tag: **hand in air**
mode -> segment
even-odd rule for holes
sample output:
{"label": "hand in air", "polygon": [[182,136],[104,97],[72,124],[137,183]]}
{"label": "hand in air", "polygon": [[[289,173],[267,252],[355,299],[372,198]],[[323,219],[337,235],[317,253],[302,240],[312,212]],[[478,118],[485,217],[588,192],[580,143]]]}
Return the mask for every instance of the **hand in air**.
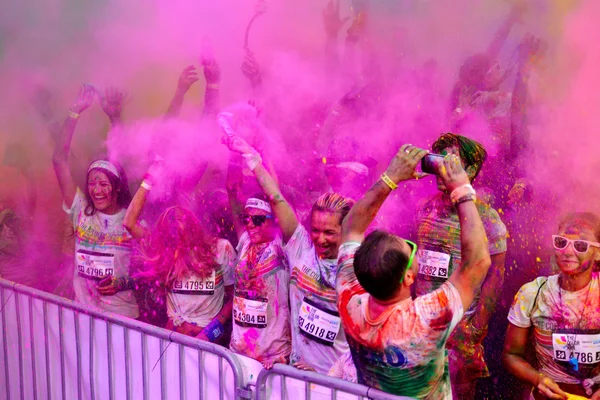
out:
{"label": "hand in air", "polygon": [[77,97],[75,101],[70,108],[71,111],[79,114],[88,108],[92,105],[95,93],[95,90],[93,86],[84,83],[80,89]]}
{"label": "hand in air", "polygon": [[261,81],[261,77],[259,65],[251,52],[247,52],[241,67],[242,73],[249,79],[251,83],[257,83]]}
{"label": "hand in air", "polygon": [[453,191],[457,188],[471,183],[470,182],[469,178],[461,163],[460,158],[456,155],[452,154],[448,154],[444,159],[443,163],[440,169],[440,176],[449,193]]}
{"label": "hand in air", "polygon": [[124,97],[124,93],[113,87],[108,87],[105,92],[100,98],[101,106],[104,111],[108,117],[112,120],[116,118],[120,118],[121,114]]}
{"label": "hand in air", "polygon": [[538,55],[542,46],[541,43],[541,39],[537,38],[530,33],[526,33],[521,41],[519,45],[519,56],[521,60],[526,60],[534,57]]}
{"label": "hand in air", "polygon": [[340,30],[343,26],[349,19],[350,17],[340,18],[340,0],[330,0],[327,5],[323,11],[323,22],[324,26],[327,36],[332,38],[336,38]]}
{"label": "hand in air", "polygon": [[177,91],[183,94],[187,93],[187,92],[193,84],[199,80],[198,73],[195,66],[191,65],[185,67],[181,73],[179,77],[177,87]]}
{"label": "hand in air", "polygon": [[428,151],[416,147],[408,144],[406,144],[401,147],[397,153],[392,159],[385,173],[396,184],[402,181],[413,179],[417,179],[426,176],[424,173],[416,171],[415,168],[424,156],[428,154]]}
{"label": "hand in air", "polygon": [[245,140],[238,136],[230,136],[224,135],[222,139],[223,143],[226,144],[230,151],[235,152],[242,154],[250,154],[256,152],[254,148],[248,144]]}
{"label": "hand in air", "polygon": [[517,182],[511,189],[508,195],[508,205],[517,205],[521,202],[525,195],[526,186],[525,184],[521,182]]}
{"label": "hand in air", "polygon": [[218,84],[220,81],[220,69],[219,65],[214,58],[203,58],[202,63],[204,70],[204,74],[207,84]]}
{"label": "hand in air", "polygon": [[366,11],[360,11],[356,16],[347,32],[347,41],[354,42],[358,41],[358,40],[364,33],[366,29]]}

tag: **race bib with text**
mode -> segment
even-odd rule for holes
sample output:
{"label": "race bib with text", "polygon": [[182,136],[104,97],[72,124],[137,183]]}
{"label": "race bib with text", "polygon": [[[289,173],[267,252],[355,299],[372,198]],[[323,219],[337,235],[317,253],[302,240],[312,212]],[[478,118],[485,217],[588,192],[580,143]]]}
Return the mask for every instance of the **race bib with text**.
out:
{"label": "race bib with text", "polygon": [[194,295],[213,295],[215,291],[215,271],[213,271],[211,275],[203,279],[196,279],[178,280],[174,281],[171,291],[173,293],[185,294]]}
{"label": "race bib with text", "polygon": [[114,255],[89,251],[80,249],[76,253],[76,265],[78,270],[78,274],[86,278],[97,279],[102,279],[105,277],[114,275]]}
{"label": "race bib with text", "polygon": [[568,362],[573,359],[577,359],[580,364],[595,364],[600,362],[600,334],[585,334],[563,333],[552,333],[553,354],[554,359],[558,361]]}
{"label": "race bib with text", "polygon": [[449,268],[451,256],[447,254],[429,250],[419,250],[419,274],[424,275],[426,279],[447,280],[449,273]]}
{"label": "race bib with text", "polygon": [[330,310],[325,309],[305,298],[303,301],[299,311],[298,324],[301,333],[308,338],[324,345],[333,346],[341,325],[341,320],[338,313]]}
{"label": "race bib with text", "polygon": [[248,299],[237,295],[234,297],[233,310],[233,315],[235,323],[240,326],[245,327],[266,328],[267,324],[267,313],[268,299]]}

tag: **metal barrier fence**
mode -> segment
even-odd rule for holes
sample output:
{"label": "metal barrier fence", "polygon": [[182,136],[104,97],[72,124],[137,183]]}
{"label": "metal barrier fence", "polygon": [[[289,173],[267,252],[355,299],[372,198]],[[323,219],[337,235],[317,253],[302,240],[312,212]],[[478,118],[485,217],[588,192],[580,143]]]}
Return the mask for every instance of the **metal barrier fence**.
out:
{"label": "metal barrier fence", "polygon": [[340,399],[407,400],[411,398],[392,395],[366,386],[337,379],[313,372],[303,371],[288,365],[277,364],[270,370],[262,370],[258,376],[256,384],[257,388],[258,399],[271,399],[275,398],[286,399],[304,399],[309,400],[332,399]]}
{"label": "metal barrier fence", "polygon": [[209,399],[251,399],[256,400],[275,399],[362,399],[387,400],[408,398],[395,396],[367,387],[312,372],[302,371],[286,365],[277,364],[270,370],[264,370],[257,361],[231,353],[228,349],[118,315],[94,310],[75,302],[0,278],[0,400],[27,399],[126,399]]}
{"label": "metal barrier fence", "polygon": [[251,393],[246,388],[239,360],[228,350],[219,346],[113,314],[95,311],[74,302],[8,281],[0,279],[1,332],[0,361],[0,382],[4,381],[4,391],[0,390],[0,399],[144,399],[250,399]]}

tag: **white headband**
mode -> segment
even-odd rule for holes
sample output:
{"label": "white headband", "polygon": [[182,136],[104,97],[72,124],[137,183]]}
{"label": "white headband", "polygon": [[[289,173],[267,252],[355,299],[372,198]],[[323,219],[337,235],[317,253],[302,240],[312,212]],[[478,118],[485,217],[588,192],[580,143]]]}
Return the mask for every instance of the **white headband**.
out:
{"label": "white headband", "polygon": [[121,179],[120,175],[117,169],[113,164],[108,161],[104,160],[97,160],[91,164],[88,170],[88,174],[93,169],[103,169],[108,171],[115,175],[117,178]]}
{"label": "white headband", "polygon": [[262,210],[269,213],[270,214],[272,213],[272,209],[269,203],[263,200],[255,198],[249,198],[245,204],[245,208],[254,208]]}
{"label": "white headband", "polygon": [[369,172],[369,168],[365,165],[361,163],[357,162],[341,162],[334,165],[338,168],[348,169],[353,171],[361,175],[368,176]]}

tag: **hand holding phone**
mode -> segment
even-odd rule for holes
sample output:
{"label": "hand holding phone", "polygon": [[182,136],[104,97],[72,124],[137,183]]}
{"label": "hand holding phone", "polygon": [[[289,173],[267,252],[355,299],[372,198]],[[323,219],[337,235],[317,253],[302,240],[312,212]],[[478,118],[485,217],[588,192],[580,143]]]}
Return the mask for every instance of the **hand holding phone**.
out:
{"label": "hand holding phone", "polygon": [[440,175],[439,171],[443,163],[445,156],[438,154],[427,154],[421,161],[421,168],[423,172],[430,174]]}

